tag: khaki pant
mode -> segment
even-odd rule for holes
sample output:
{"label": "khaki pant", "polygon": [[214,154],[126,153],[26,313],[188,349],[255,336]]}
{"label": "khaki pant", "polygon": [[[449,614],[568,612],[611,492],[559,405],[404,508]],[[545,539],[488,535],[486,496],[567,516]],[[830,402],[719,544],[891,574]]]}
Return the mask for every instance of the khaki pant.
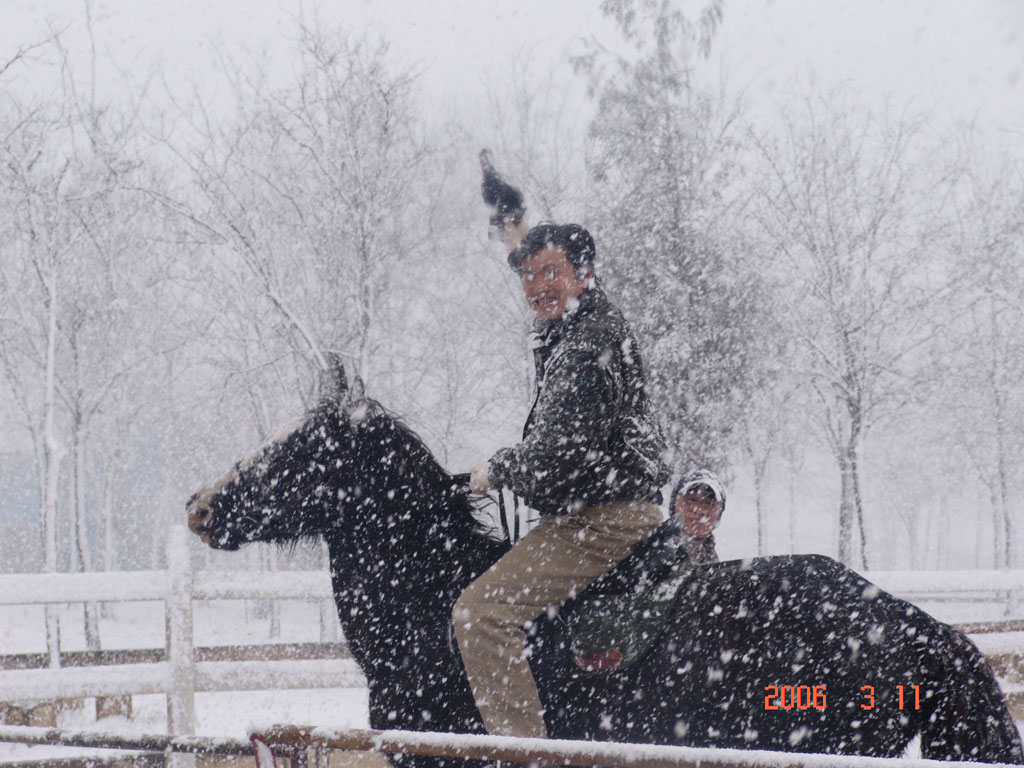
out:
{"label": "khaki pant", "polygon": [[635,544],[650,535],[661,522],[660,508],[649,502],[629,501],[591,507],[571,515],[544,519],[495,564],[466,588],[454,606],[453,618],[460,651],[477,705],[489,734],[544,738],[547,734],[539,697],[526,655],[526,631],[533,620],[546,612],[556,612],[560,606],[628,555]]}

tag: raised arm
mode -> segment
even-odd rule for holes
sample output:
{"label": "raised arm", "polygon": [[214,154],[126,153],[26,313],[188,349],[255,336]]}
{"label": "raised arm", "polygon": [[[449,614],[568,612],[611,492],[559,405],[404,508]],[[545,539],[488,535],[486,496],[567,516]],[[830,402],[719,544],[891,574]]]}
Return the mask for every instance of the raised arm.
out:
{"label": "raised arm", "polygon": [[494,167],[489,149],[483,149],[480,153],[480,162],[483,178],[481,189],[484,203],[494,210],[490,218],[489,237],[503,242],[509,252],[514,251],[528,232],[529,228],[524,216],[526,208],[523,204],[523,196],[521,191],[504,180]]}

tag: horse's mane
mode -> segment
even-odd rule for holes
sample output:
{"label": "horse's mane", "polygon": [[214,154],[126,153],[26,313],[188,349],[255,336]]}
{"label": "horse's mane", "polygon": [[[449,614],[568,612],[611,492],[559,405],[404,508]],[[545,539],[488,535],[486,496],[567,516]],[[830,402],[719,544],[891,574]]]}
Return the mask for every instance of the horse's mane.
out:
{"label": "horse's mane", "polygon": [[[367,398],[348,407],[353,430],[393,430],[398,443],[404,446],[409,464],[403,470],[414,478],[426,497],[444,500],[444,504],[430,512],[435,516],[444,515],[449,527],[455,532],[493,538],[493,532],[474,515],[480,505],[471,498],[466,480],[457,478],[442,467],[421,436],[404,422],[402,418],[373,399]],[[380,466],[386,456],[394,451],[394,445],[387,441],[363,440],[361,446],[365,452],[365,460],[368,466]]]}

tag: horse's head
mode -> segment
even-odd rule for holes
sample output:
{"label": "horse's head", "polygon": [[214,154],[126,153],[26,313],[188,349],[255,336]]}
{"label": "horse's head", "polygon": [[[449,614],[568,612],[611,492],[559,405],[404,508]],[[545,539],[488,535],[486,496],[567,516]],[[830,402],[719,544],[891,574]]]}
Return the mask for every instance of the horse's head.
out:
{"label": "horse's head", "polygon": [[320,402],[301,419],[288,425],[269,441],[194,494],[187,504],[189,529],[213,548],[233,550],[250,541],[290,541],[322,533],[328,511],[337,509],[338,479],[352,474],[354,443],[352,427],[363,394],[348,387],[343,367],[333,359],[332,366],[322,378]]}
{"label": "horse's head", "polygon": [[[195,494],[187,504],[189,528],[211,547],[231,550],[251,541],[285,542],[341,531],[362,531],[368,537],[390,536],[402,520],[418,523],[446,508],[450,511],[452,498],[466,494],[436,462],[421,439],[373,400],[366,399],[359,388],[348,388],[341,364],[335,364],[321,385],[321,401],[304,418],[283,430],[280,434]],[[371,533],[372,526],[389,526],[387,536],[383,528]],[[469,508],[463,497],[460,507]]]}

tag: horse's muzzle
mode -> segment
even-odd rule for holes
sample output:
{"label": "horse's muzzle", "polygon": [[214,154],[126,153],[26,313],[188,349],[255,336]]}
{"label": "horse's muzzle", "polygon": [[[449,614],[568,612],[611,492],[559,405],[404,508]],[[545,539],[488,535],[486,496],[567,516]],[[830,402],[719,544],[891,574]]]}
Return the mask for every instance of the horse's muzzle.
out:
{"label": "horse's muzzle", "polygon": [[213,524],[213,513],[208,506],[200,504],[197,499],[193,498],[187,508],[188,516],[188,527],[190,531],[200,537],[203,543],[215,549],[230,551],[238,550],[241,546],[242,542],[234,540],[229,534],[229,527],[218,530]]}
{"label": "horse's muzzle", "polygon": [[188,527],[191,532],[202,537],[209,535],[209,525],[211,514],[210,508],[197,504],[198,499],[193,498],[187,507],[188,517]]}

